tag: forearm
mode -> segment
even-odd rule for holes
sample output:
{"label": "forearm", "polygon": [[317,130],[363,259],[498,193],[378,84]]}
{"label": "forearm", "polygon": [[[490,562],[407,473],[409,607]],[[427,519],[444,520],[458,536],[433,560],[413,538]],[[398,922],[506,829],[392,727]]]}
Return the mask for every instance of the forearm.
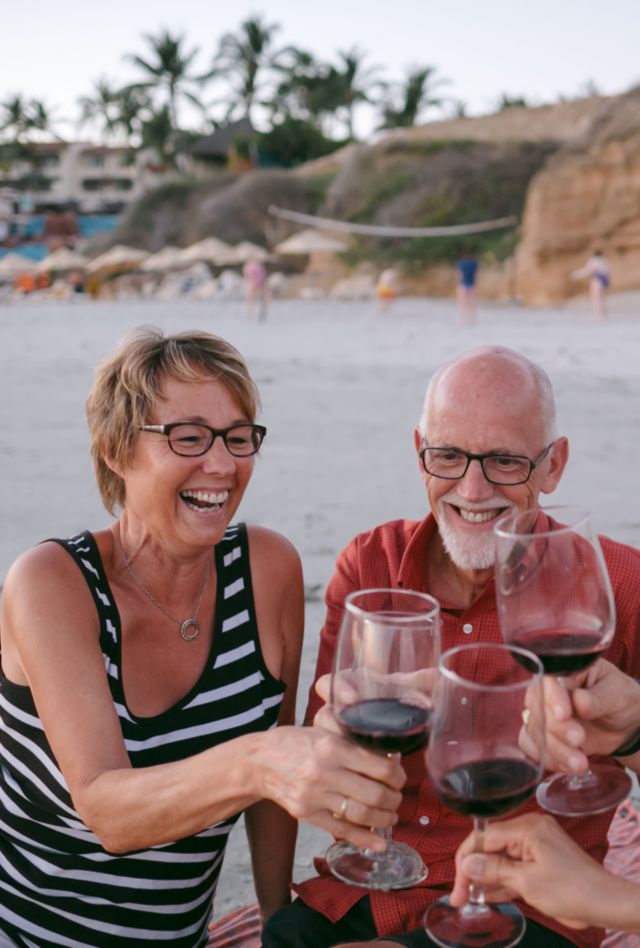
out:
{"label": "forearm", "polygon": [[245,823],[251,854],[255,889],[263,923],[279,908],[290,901],[290,888],[297,831],[297,822],[278,806],[270,801],[259,801],[245,812]]}
{"label": "forearm", "polygon": [[583,890],[582,901],[584,908],[580,918],[588,924],[629,933],[640,933],[640,887],[638,883],[617,877],[603,870],[597,888],[588,893]]}
{"label": "forearm", "polygon": [[254,763],[268,734],[258,733],[243,736],[181,761],[143,768],[118,768],[104,771],[82,787],[74,790],[74,804],[82,820],[96,835],[107,851],[119,853],[161,845],[196,833],[239,812],[257,801],[263,795],[262,768]]}

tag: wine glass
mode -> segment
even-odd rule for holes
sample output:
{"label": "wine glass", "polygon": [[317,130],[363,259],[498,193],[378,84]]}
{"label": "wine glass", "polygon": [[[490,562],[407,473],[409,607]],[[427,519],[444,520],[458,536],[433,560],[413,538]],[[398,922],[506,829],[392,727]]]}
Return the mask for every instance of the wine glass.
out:
{"label": "wine glass", "polygon": [[[429,595],[402,589],[370,589],[354,592],[347,596],[336,649],[331,684],[331,707],[345,735],[361,746],[385,754],[411,754],[427,746],[431,713],[431,695],[439,652],[439,603]],[[386,833],[387,845],[383,853],[361,849],[346,841],[336,841],[325,854],[331,872],[342,881],[368,888],[386,890],[413,886],[427,877],[427,870],[420,855],[412,847],[392,840],[390,828]]]}
{"label": "wine glass", "polygon": [[[555,675],[570,691],[580,683],[579,674],[598,658],[611,642],[615,631],[615,603],[601,548],[586,509],[566,506],[513,511],[499,519],[495,526],[496,544],[495,576],[498,614],[504,641],[530,650],[540,658],[546,673]],[[554,774],[541,783],[537,796],[540,806],[556,815],[575,816],[603,812],[616,806],[630,794],[631,781],[623,768],[599,763],[583,774]]]}
{"label": "wine glass", "polygon": [[[445,652],[440,659],[438,679],[433,694],[433,711],[427,765],[435,789],[443,803],[460,814],[473,816],[477,852],[483,852],[483,837],[488,817],[503,815],[517,808],[533,794],[543,772],[544,743],[543,668],[538,658],[526,650],[503,644],[462,645]],[[446,948],[489,946],[508,948],[521,939],[525,929],[525,921],[519,909],[511,903],[486,904],[483,887],[475,883],[470,886],[468,902],[458,911],[446,896],[432,904],[424,915],[426,932],[435,943]]]}

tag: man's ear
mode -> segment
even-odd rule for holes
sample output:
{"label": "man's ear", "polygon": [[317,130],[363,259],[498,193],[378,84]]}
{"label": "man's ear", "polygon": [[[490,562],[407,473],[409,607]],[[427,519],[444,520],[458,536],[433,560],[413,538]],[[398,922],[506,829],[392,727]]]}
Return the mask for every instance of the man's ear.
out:
{"label": "man's ear", "polygon": [[419,471],[421,479],[426,483],[426,478],[427,476],[421,459],[419,453],[422,445],[424,441],[424,437],[417,426],[414,430],[414,443]]}
{"label": "man's ear", "polygon": [[561,478],[569,458],[569,445],[566,437],[560,437],[555,441],[550,453],[550,458],[548,470],[543,479],[540,488],[541,492],[548,494],[553,492],[556,488]]}

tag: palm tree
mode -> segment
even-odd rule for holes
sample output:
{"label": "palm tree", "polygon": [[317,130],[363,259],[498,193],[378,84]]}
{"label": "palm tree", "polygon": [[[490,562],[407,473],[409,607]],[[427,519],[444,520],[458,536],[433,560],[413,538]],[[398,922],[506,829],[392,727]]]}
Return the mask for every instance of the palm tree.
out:
{"label": "palm tree", "polygon": [[42,131],[47,132],[51,131],[52,121],[50,111],[40,99],[28,99],[16,93],[0,104],[3,113],[0,117],[0,133],[6,133],[18,144],[24,144],[31,131]]}
{"label": "palm tree", "polygon": [[92,94],[82,96],[78,100],[81,112],[79,126],[89,122],[95,122],[99,124],[105,137],[109,138],[115,135],[118,123],[119,108],[118,107],[119,91],[106,78],[100,78],[94,82],[94,86]]}
{"label": "palm tree", "polygon": [[135,86],[118,88],[103,78],[95,81],[93,94],[81,97],[78,101],[81,109],[80,125],[90,122],[98,123],[105,139],[117,139],[120,134],[130,145],[134,139],[139,139],[142,123],[151,110],[151,98],[146,90]]}
{"label": "palm tree", "polygon": [[520,107],[524,108],[528,106],[528,104],[524,96],[518,95],[514,96],[507,93],[502,93],[497,105],[498,112],[510,108],[516,108]]}
{"label": "palm tree", "polygon": [[273,116],[307,121],[321,131],[326,118],[335,114],[343,100],[343,83],[337,70],[315,59],[312,53],[292,47],[283,50],[279,61],[272,67],[283,77],[277,85],[270,104]]}
{"label": "palm tree", "polygon": [[149,149],[155,152],[161,162],[168,165],[175,166],[176,151],[175,146],[175,132],[169,107],[166,104],[156,111],[152,111],[142,124],[141,131],[141,145],[143,149]]}
{"label": "palm tree", "polygon": [[282,51],[277,62],[273,66],[274,71],[281,76],[275,88],[270,104],[272,117],[316,118],[312,114],[308,100],[308,90],[320,73],[321,65],[310,52],[291,46]]}
{"label": "palm tree", "polygon": [[156,36],[143,34],[151,48],[152,58],[147,59],[136,54],[127,54],[126,58],[141,69],[146,74],[147,80],[132,84],[127,88],[142,90],[164,90],[170,119],[174,130],[178,130],[178,101],[183,97],[198,108],[202,108],[201,102],[187,87],[197,81],[196,77],[190,74],[190,67],[198,51],[197,47],[186,53],[183,48],[184,36],[173,35],[165,29]]}
{"label": "palm tree", "polygon": [[342,61],[340,69],[330,68],[328,77],[329,83],[336,89],[336,97],[338,101],[336,110],[345,113],[345,121],[349,138],[354,139],[354,111],[356,104],[372,102],[371,94],[376,87],[382,86],[381,81],[375,77],[379,70],[377,66],[363,68],[363,61],[367,54],[356,47],[346,52],[339,51],[338,55]]}
{"label": "palm tree", "polygon": [[211,71],[201,78],[204,79],[226,77],[231,86],[231,96],[226,99],[228,103],[227,120],[239,109],[249,120],[261,88],[260,79],[263,73],[275,65],[283,52],[272,50],[274,35],[281,27],[277,24],[266,24],[259,15],[247,19],[241,23],[238,34],[230,33],[224,34],[220,40]]}
{"label": "palm tree", "polygon": [[444,102],[443,98],[434,94],[435,88],[447,82],[445,79],[434,79],[436,68],[432,66],[411,67],[396,99],[401,105],[395,105],[393,99],[387,97],[382,103],[382,115],[383,121],[379,128],[386,129],[397,127],[409,127],[415,125],[419,114],[429,108],[442,106]]}

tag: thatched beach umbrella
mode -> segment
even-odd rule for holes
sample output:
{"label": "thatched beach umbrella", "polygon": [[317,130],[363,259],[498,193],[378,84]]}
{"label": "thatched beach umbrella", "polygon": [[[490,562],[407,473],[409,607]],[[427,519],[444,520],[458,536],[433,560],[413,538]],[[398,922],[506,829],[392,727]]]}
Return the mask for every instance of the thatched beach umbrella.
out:
{"label": "thatched beach umbrella", "polygon": [[168,246],[147,258],[142,264],[141,269],[145,271],[158,272],[162,272],[183,267],[185,264],[182,258],[182,251],[178,248],[172,246]]}
{"label": "thatched beach umbrella", "polygon": [[183,249],[180,253],[180,265],[188,266],[194,263],[200,262],[216,264],[220,256],[228,253],[231,249],[229,245],[215,237],[208,237]]}
{"label": "thatched beach umbrella", "polygon": [[114,271],[133,269],[141,265],[150,255],[145,251],[140,250],[124,245],[116,245],[109,250],[92,260],[87,266],[87,272],[94,273],[101,271]]}
{"label": "thatched beach umbrella", "polygon": [[79,270],[84,270],[89,262],[89,258],[75,251],[69,249],[65,247],[61,247],[54,251],[37,264],[36,268],[38,272],[45,272]]}
{"label": "thatched beach umbrella", "polygon": [[219,266],[232,265],[241,265],[252,259],[264,262],[270,259],[270,255],[266,249],[258,245],[248,241],[243,241],[238,244],[229,248],[226,253],[221,253],[215,261]]}
{"label": "thatched beach umbrella", "polygon": [[37,265],[36,261],[14,252],[10,252],[0,260],[0,279],[11,279],[20,274],[35,270]]}

